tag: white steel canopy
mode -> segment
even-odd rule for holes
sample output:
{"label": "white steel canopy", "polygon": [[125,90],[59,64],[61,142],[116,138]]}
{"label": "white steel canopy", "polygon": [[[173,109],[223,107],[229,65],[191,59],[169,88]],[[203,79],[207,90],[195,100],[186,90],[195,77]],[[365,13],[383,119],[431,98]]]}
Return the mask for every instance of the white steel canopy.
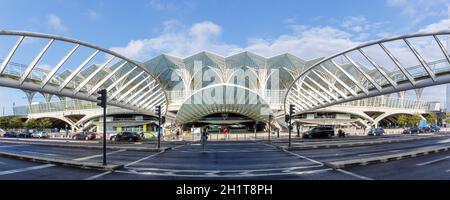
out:
{"label": "white steel canopy", "polygon": [[445,45],[449,46],[450,30],[432,33],[421,33],[390,38],[364,44],[336,54],[319,61],[301,73],[289,88],[285,98],[285,109],[290,104],[296,105],[296,113],[314,110],[325,107],[355,100],[387,94],[408,90],[443,84],[450,83],[450,55]]}
{"label": "white steel canopy", "polygon": [[203,117],[214,114],[221,113],[233,113],[246,116],[256,121],[267,123],[269,118],[270,108],[268,104],[256,93],[243,86],[231,84],[217,84],[200,89],[186,99],[177,114],[176,121],[181,124],[184,124],[192,122],[196,122]]}
{"label": "white steel canopy", "polygon": [[[89,44],[81,41],[53,35],[16,31],[0,31],[0,39],[15,41],[5,55],[0,55],[0,86],[39,92],[89,101],[96,101],[97,95],[96,91],[101,88],[108,89],[108,104],[145,113],[153,114],[153,108],[157,105],[163,105],[163,112],[167,111],[167,97],[158,80],[148,70],[145,65],[134,61],[112,51]],[[28,65],[18,64],[28,57],[34,58]],[[35,49],[40,50],[37,54],[31,52]],[[9,45],[3,43],[0,47],[4,48]],[[38,44],[43,42],[45,45],[41,48]],[[51,60],[55,60],[54,64],[50,64]]]}

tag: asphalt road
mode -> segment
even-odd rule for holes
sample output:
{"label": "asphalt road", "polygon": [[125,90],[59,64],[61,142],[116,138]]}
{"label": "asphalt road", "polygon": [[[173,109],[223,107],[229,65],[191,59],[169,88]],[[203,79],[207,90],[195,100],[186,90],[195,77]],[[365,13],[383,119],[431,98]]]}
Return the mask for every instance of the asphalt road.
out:
{"label": "asphalt road", "polygon": [[[447,152],[380,164],[348,168],[344,170],[337,170],[324,166],[323,162],[354,158],[375,156],[408,151],[425,146],[449,145],[450,141],[447,137],[426,140],[356,147],[291,151],[281,151],[273,145],[259,142],[209,142],[204,152],[198,143],[176,146],[172,149],[164,152],[148,152],[117,150],[108,150],[108,162],[112,164],[122,164],[126,166],[122,169],[112,172],[107,172],[31,162],[4,157],[0,157],[0,180],[61,180],[119,180],[159,180],[163,179],[178,180],[194,179],[199,180],[255,179],[274,180],[280,179],[319,180],[401,179],[450,179],[450,153]],[[102,150],[77,148],[40,146],[31,144],[8,144],[0,142],[0,151],[51,158],[101,163],[102,159]]]}

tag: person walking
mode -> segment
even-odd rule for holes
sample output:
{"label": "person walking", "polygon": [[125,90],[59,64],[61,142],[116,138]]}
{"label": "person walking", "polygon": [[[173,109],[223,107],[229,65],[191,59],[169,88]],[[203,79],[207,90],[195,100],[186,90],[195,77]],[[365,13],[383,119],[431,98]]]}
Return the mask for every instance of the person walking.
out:
{"label": "person walking", "polygon": [[206,142],[207,142],[209,133],[208,132],[208,128],[206,127],[204,127],[202,131],[202,135],[201,140],[203,152],[205,150]]}

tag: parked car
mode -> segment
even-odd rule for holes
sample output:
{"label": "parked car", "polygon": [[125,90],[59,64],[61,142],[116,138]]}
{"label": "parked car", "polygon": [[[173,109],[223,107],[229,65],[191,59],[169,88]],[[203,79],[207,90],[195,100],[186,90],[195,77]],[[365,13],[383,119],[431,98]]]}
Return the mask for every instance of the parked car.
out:
{"label": "parked car", "polygon": [[369,136],[380,136],[384,134],[385,132],[383,128],[372,128],[368,133]]}
{"label": "parked car", "polygon": [[121,132],[117,134],[110,137],[110,140],[113,141],[126,141],[135,142],[140,140],[141,138],[140,134],[136,133],[128,132]]}
{"label": "parked car", "polygon": [[403,132],[403,134],[415,134],[420,133],[420,129],[416,127],[412,127],[410,128],[406,128]]}
{"label": "parked car", "polygon": [[19,133],[17,137],[22,138],[31,138],[32,137],[32,133],[28,131],[24,131],[24,132]]}
{"label": "parked car", "polygon": [[35,138],[47,138],[49,137],[48,133],[47,133],[43,131],[38,131],[33,133],[32,132],[32,137]]}
{"label": "parked car", "polygon": [[427,126],[425,127],[421,127],[420,129],[420,133],[427,133],[432,132],[432,131],[431,127]]}
{"label": "parked car", "polygon": [[334,136],[334,129],[331,127],[315,127],[311,129],[303,134],[303,138],[329,138],[333,136]]}
{"label": "parked car", "polygon": [[440,127],[435,125],[434,125],[432,126],[431,127],[431,132],[439,132],[440,131]]}
{"label": "parked car", "polygon": [[17,133],[10,131],[6,132],[3,134],[3,137],[9,137],[13,138],[17,137]]}
{"label": "parked car", "polygon": [[82,133],[78,133],[72,136],[72,139],[77,140],[94,140],[96,138],[96,134],[94,133],[84,132],[80,132]]}

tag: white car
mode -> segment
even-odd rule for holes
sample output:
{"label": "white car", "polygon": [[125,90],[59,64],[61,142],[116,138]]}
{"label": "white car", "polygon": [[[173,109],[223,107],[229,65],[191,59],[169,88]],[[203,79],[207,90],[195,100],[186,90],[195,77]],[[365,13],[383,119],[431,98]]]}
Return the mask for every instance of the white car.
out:
{"label": "white car", "polygon": [[35,138],[47,138],[49,137],[48,133],[47,133],[43,131],[40,131],[32,133],[32,137]]}

